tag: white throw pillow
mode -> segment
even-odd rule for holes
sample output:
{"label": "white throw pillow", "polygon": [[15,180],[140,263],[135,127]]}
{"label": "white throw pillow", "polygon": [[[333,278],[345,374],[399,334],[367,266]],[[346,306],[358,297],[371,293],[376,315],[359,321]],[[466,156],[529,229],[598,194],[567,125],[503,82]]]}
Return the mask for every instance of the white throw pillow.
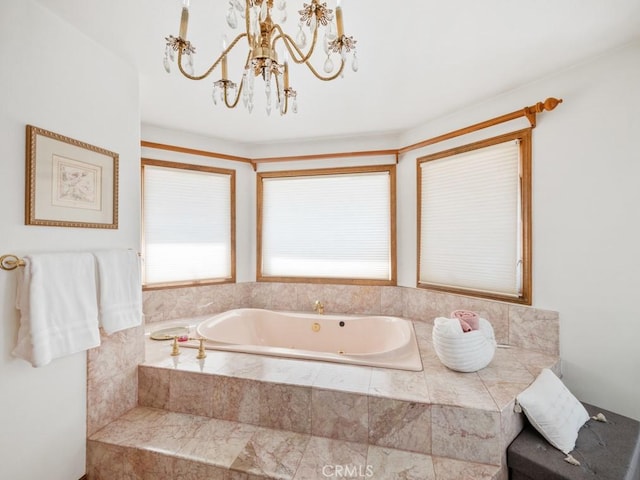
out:
{"label": "white throw pillow", "polygon": [[579,430],[589,418],[588,413],[584,407],[555,374],[550,369],[544,369],[531,385],[517,396],[517,401],[532,425],[540,432],[549,443],[567,455],[574,449]]}

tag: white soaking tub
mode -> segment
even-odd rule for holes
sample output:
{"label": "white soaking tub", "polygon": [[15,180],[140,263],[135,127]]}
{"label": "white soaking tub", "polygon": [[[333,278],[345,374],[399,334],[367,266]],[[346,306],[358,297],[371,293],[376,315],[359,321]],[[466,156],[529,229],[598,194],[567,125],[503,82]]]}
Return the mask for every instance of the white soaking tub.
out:
{"label": "white soaking tub", "polygon": [[208,318],[196,326],[196,334],[207,339],[205,347],[211,349],[334,362],[417,371],[423,368],[412,322],[402,318],[386,316],[359,316],[288,312],[245,308],[228,311]]}

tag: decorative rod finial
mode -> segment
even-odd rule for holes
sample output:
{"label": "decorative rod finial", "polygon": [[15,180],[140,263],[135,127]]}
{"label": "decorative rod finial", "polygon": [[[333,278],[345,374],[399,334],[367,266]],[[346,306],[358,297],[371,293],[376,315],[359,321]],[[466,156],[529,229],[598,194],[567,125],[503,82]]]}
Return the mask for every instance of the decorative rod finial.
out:
{"label": "decorative rod finial", "polygon": [[550,111],[556,108],[559,104],[563,102],[563,100],[561,99],[557,99],[553,97],[548,97],[544,102],[543,107],[544,105],[544,110],[549,111]]}

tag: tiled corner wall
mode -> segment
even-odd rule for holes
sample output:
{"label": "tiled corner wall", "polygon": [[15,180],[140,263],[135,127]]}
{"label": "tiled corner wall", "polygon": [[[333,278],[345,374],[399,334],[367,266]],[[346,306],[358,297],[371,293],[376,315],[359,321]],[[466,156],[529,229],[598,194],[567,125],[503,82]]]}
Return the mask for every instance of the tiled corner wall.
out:
{"label": "tiled corner wall", "polygon": [[[558,313],[550,311],[492,301],[413,288],[365,286],[274,283],[259,283],[255,282],[145,291],[143,296],[146,323],[214,314],[236,308],[249,307],[296,311],[311,311],[315,300],[321,300],[327,313],[366,314],[389,315],[430,322],[437,316],[448,316],[454,309],[471,309],[490,320],[494,328],[498,342],[555,355],[559,354],[559,334]],[[87,365],[87,434],[90,435],[137,405],[138,365],[144,361],[144,327],[137,327],[109,336],[102,335],[102,346],[89,351]]]}
{"label": "tiled corner wall", "polygon": [[439,316],[449,316],[452,310],[466,309],[475,311],[492,323],[498,343],[511,345],[555,355],[559,355],[559,317],[557,312],[500,302],[415,288],[281,283],[241,283],[148,291],[144,292],[144,309],[147,323],[219,313],[230,309],[246,307],[294,311],[312,311],[315,300],[320,300],[324,305],[325,313],[369,314],[399,316],[410,319],[428,322]]}
{"label": "tiled corner wall", "polygon": [[137,405],[138,365],[144,361],[144,325],[119,332],[109,336],[101,332],[101,346],[88,351],[87,360],[87,437],[91,435]]}

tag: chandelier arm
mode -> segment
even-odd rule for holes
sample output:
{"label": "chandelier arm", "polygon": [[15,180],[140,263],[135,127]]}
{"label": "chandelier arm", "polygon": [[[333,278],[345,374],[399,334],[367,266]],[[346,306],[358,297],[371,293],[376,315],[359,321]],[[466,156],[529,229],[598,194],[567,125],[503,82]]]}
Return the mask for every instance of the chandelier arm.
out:
{"label": "chandelier arm", "polygon": [[331,81],[335,79],[339,76],[340,76],[344,69],[345,63],[344,59],[341,59],[341,62],[340,67],[337,72],[333,75],[326,77],[323,76],[316,71],[312,64],[308,61],[305,62],[306,65],[314,75],[315,76],[320,80],[325,81]]}
{"label": "chandelier arm", "polygon": [[[235,101],[230,105],[228,101],[226,83],[223,92],[223,96],[224,102],[227,107],[231,109],[235,108],[238,104],[240,98],[244,87],[244,82],[241,80],[239,83],[238,91],[237,92]],[[251,51],[249,51],[245,65],[245,69],[247,69],[249,65],[251,58]]]}
{"label": "chandelier arm", "polygon": [[225,55],[227,55],[244,36],[247,36],[247,33],[240,33],[230,44],[215,61],[202,75],[197,76],[188,74],[184,69],[182,65],[182,48],[178,48],[178,57],[177,61],[178,67],[181,73],[187,78],[191,80],[201,80],[205,78],[210,75],[212,71],[216,68],[221,61]]}
{"label": "chandelier arm", "polygon": [[[298,64],[306,63],[311,57],[314,52],[317,41],[317,28],[314,30],[313,39],[311,43],[310,50],[305,55],[302,51],[291,37],[283,31],[280,25],[276,24],[273,28],[280,33],[272,40],[272,48],[275,49],[275,44],[278,39],[282,39],[285,46],[289,52],[293,61]],[[299,55],[299,59],[294,55],[294,50]]]}
{"label": "chandelier arm", "polygon": [[238,103],[242,93],[243,87],[243,82],[241,82],[238,88],[235,101],[231,104],[229,104],[227,94],[227,89],[225,85],[223,96],[225,105],[229,108],[232,109],[236,107]]}

